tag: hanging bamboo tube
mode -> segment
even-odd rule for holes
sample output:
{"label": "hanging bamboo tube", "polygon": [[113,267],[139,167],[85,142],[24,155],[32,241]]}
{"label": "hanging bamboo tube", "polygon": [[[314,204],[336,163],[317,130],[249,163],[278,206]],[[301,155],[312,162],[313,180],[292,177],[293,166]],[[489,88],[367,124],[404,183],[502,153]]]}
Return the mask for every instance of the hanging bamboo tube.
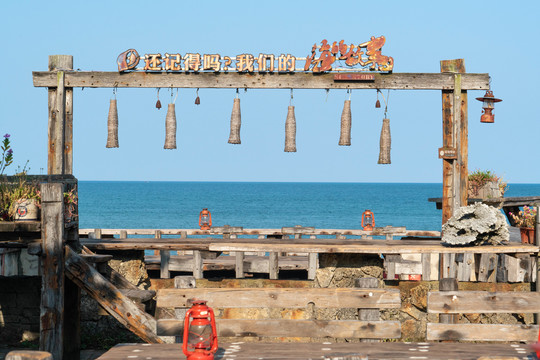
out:
{"label": "hanging bamboo tube", "polygon": [[233,109],[231,114],[230,129],[230,134],[229,138],[228,143],[233,144],[241,144],[240,133],[241,121],[240,98],[235,98],[234,100]]}
{"label": "hanging bamboo tube", "polygon": [[165,140],[164,149],[177,149],[176,143],[176,139],[177,125],[175,111],[175,104],[171,102],[168,106],[168,111],[167,111],[165,127],[166,133]]}
{"label": "hanging bamboo tube", "polygon": [[343,109],[341,117],[341,131],[339,143],[340,146],[351,146],[351,124],[352,120],[351,109],[351,100],[345,100]]}
{"label": "hanging bamboo tube", "polygon": [[288,106],[288,111],[285,126],[285,145],[284,152],[296,152],[296,121],[295,117],[294,106]]}
{"label": "hanging bamboo tube", "polygon": [[118,133],[118,120],[117,103],[117,99],[110,99],[110,106],[108,116],[108,124],[107,122],[108,134],[106,148],[119,148]]}
{"label": "hanging bamboo tube", "polygon": [[380,152],[379,157],[378,164],[391,164],[391,142],[390,125],[389,121],[391,120],[385,118],[383,121],[383,125],[381,130],[380,141]]}

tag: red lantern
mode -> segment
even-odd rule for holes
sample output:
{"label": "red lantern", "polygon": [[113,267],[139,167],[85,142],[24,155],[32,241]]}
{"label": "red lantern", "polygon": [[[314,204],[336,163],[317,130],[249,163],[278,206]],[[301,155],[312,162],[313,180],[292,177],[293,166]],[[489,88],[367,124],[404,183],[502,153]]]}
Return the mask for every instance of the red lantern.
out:
{"label": "red lantern", "polygon": [[373,212],[369,210],[365,210],[363,214],[362,213],[362,218],[361,225],[364,231],[372,231],[375,226],[375,223],[374,216]]}
{"label": "red lantern", "polygon": [[[214,354],[218,348],[218,344],[214,313],[212,309],[206,305],[206,301],[202,300],[193,300],[193,305],[186,313],[184,322],[183,339],[183,344],[182,349],[188,360],[214,360]],[[192,318],[191,324],[189,319]]]}
{"label": "red lantern", "polygon": [[205,208],[200,212],[199,219],[199,225],[201,230],[210,230],[212,225],[211,213],[209,212],[207,208]]}
{"label": "red lantern", "polygon": [[475,99],[483,102],[483,113],[481,117],[481,122],[486,123],[494,123],[494,114],[492,114],[493,109],[494,107],[494,103],[502,101],[501,99],[495,98],[492,91],[491,90],[487,90],[485,96],[481,97]]}

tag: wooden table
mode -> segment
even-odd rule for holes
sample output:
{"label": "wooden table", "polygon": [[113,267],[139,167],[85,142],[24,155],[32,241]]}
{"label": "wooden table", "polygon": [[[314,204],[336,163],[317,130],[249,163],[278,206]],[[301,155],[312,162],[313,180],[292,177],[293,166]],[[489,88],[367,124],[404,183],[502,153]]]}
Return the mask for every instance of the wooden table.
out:
{"label": "wooden table", "polygon": [[[318,343],[254,343],[235,342],[220,344],[218,351],[215,356],[216,360],[227,359],[231,360],[258,359],[264,360],[309,359],[402,359],[446,359],[478,359],[482,357],[497,359],[535,359],[534,354],[526,344],[483,344],[461,343],[413,343],[395,342],[373,343],[332,343],[328,342]],[[102,360],[139,359],[158,360],[185,359],[181,349],[181,344],[119,344],[97,359]]]}

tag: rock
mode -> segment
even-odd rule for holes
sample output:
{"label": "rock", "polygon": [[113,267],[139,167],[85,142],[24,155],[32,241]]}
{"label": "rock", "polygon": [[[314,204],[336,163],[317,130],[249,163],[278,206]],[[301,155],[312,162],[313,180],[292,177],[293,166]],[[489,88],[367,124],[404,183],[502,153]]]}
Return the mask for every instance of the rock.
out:
{"label": "rock", "polygon": [[509,232],[505,217],[497,208],[480,203],[459,208],[454,216],[451,217],[442,227],[442,243],[449,245],[476,245],[489,244],[496,245],[503,244],[509,241]]}

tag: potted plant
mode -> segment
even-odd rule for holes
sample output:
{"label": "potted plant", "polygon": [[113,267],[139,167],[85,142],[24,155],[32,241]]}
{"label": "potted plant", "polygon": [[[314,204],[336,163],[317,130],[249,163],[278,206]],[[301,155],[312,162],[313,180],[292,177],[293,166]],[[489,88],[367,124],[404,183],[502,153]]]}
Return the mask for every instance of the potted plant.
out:
{"label": "potted plant", "polygon": [[478,170],[478,169],[468,175],[468,197],[471,198],[482,199],[482,200],[486,199],[503,197],[508,187],[507,183],[500,177],[489,170]]}
{"label": "potted plant", "polygon": [[510,212],[509,214],[512,218],[517,226],[521,227],[520,228],[521,239],[522,243],[534,244],[536,243],[535,236],[535,230],[536,218],[537,210],[532,207],[524,206],[522,210],[517,214]]}

